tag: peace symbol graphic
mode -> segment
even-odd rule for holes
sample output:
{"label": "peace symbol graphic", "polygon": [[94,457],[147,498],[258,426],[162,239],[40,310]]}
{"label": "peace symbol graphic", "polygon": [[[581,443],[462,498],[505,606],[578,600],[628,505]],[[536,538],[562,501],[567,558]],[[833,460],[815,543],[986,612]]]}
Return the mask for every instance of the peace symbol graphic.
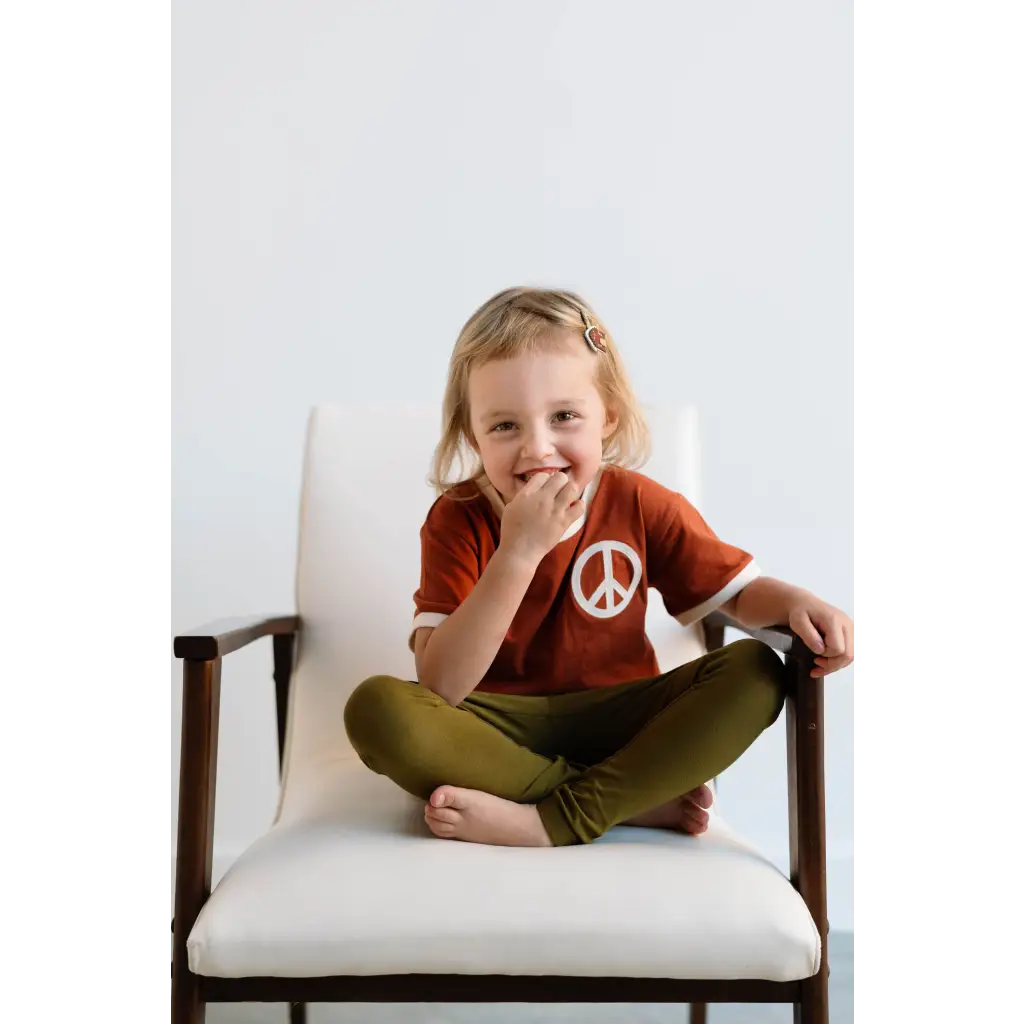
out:
{"label": "peace symbol graphic", "polygon": [[[580,608],[597,618],[610,618],[621,613],[629,603],[638,588],[642,573],[641,561],[637,553],[627,544],[617,541],[600,541],[593,544],[581,554],[574,565],[571,582],[574,597]],[[583,568],[590,559],[599,553],[603,555],[603,581],[589,598],[583,594],[581,583]],[[627,589],[613,575],[612,553],[616,551],[624,555],[632,565],[633,575]],[[616,604],[616,595],[619,599]]]}

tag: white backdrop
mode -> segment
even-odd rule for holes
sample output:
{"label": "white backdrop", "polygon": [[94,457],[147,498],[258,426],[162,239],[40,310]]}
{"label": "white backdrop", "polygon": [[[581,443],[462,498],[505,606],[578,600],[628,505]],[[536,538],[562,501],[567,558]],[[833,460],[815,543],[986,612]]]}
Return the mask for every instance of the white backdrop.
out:
{"label": "white backdrop", "polygon": [[[174,7],[174,206],[173,632],[228,615],[291,610],[303,433],[311,404],[365,398],[440,402],[448,354],[463,321],[491,293],[518,283],[568,288],[588,298],[613,331],[644,403],[693,403],[701,416],[703,511],[718,535],[753,552],[765,573],[805,586],[852,613],[852,13],[850,5],[788,0],[728,4],[581,2],[230,2],[177,1]],[[277,768],[269,640],[225,660],[216,825],[217,873],[268,825],[275,806]],[[832,928],[853,928],[853,669],[827,679],[827,807]],[[722,778],[721,801],[730,821],[782,864],[787,848],[784,735],[780,722]],[[176,819],[181,666],[172,666],[172,819]],[[373,444],[371,423],[354,444]]]}

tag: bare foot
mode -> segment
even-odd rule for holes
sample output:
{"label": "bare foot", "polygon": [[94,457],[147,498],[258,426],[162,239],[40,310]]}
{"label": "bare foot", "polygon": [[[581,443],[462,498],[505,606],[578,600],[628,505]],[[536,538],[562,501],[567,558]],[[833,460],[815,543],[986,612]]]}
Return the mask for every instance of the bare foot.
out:
{"label": "bare foot", "polygon": [[709,816],[706,809],[711,807],[714,795],[706,784],[698,787],[681,796],[675,797],[665,803],[636,815],[621,824],[628,825],[670,829],[694,835],[699,835],[708,829]]}
{"label": "bare foot", "polygon": [[436,837],[493,845],[533,847],[553,846],[534,805],[516,803],[485,792],[442,784],[432,793],[424,811],[426,823]]}

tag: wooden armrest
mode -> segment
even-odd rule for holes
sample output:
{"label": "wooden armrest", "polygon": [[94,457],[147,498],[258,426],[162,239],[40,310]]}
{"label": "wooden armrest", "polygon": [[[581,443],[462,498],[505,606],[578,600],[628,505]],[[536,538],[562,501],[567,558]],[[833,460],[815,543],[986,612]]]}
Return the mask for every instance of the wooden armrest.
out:
{"label": "wooden armrest", "polygon": [[221,619],[174,638],[174,654],[176,658],[203,661],[214,660],[240,648],[263,636],[293,634],[299,631],[301,623],[297,614],[267,617],[258,616]]}
{"label": "wooden armrest", "polygon": [[722,612],[717,611],[709,614],[703,620],[707,626],[736,629],[765,643],[777,651],[802,662],[813,661],[815,654],[806,645],[803,640],[786,626],[774,626],[762,628],[748,627],[730,618]]}

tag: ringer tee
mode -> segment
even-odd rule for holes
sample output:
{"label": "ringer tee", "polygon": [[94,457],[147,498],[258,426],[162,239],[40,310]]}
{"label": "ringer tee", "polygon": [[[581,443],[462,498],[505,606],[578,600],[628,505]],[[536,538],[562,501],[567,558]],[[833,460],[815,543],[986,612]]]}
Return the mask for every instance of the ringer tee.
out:
{"label": "ringer tee", "polygon": [[[604,464],[583,493],[584,511],[541,562],[496,656],[476,689],[483,692],[549,695],[614,685],[661,674],[654,650],[645,632],[648,588],[660,591],[667,611],[685,625],[694,623],[726,602],[761,573],[750,554],[719,539],[687,499],[639,472]],[[483,477],[467,482],[434,502],[421,529],[421,581],[414,595],[415,612],[408,644],[412,649],[417,628],[436,627],[466,599],[498,547],[504,503],[495,488]]]}

